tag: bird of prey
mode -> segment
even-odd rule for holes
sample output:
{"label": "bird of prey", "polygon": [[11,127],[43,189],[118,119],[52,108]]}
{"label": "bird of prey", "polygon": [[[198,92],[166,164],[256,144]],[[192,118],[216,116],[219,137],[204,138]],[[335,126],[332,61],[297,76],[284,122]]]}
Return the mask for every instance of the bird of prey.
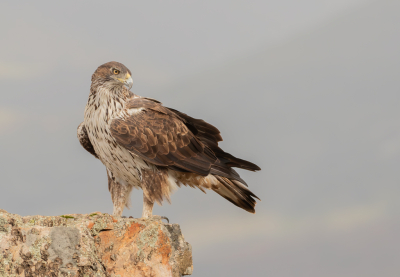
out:
{"label": "bird of prey", "polygon": [[232,167],[236,167],[252,171],[261,170],[258,166],[250,162],[237,158],[221,149],[218,145],[222,138],[218,129],[202,120],[191,117],[174,109],[163,106],[159,101],[149,98],[139,96],[131,92],[132,82],[130,70],[122,64],[117,62],[109,62],[98,67],[92,76],[89,98],[84,113],[84,120],[79,126],[77,131],[79,140],[82,146],[106,166],[108,178],[108,186],[113,203],[113,216],[122,216],[124,206],[129,207],[130,193],[133,188],[141,188],[143,192],[143,218],[151,217],[154,203],[161,204],[164,199],[170,202],[170,195],[174,190],[182,185],[198,188],[203,191],[209,188],[237,206],[251,213],[255,213],[255,198],[260,199],[249,190],[246,183]]}

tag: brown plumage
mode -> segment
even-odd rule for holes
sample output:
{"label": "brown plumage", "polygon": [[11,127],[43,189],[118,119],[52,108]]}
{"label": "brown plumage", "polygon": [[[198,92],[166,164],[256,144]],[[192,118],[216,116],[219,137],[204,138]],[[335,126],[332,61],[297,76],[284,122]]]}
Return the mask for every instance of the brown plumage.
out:
{"label": "brown plumage", "polygon": [[193,118],[176,110],[165,107],[156,100],[135,95],[122,86],[131,84],[130,72],[124,65],[114,62],[102,65],[93,75],[91,91],[85,113],[85,120],[78,128],[78,137],[83,147],[106,165],[109,182],[109,189],[112,195],[115,215],[122,215],[123,205],[128,205],[130,192],[133,187],[139,187],[143,188],[144,202],[143,217],[151,216],[153,202],[161,203],[164,199],[170,200],[170,196],[175,186],[186,185],[199,188],[203,191],[210,189],[216,192],[234,204],[254,214],[255,198],[259,198],[248,189],[246,184],[232,167],[236,167],[253,171],[261,170],[255,164],[235,157],[223,151],[218,145],[222,138],[218,129],[205,121]]}
{"label": "brown plumage", "polygon": [[177,168],[205,176],[209,174],[211,166],[217,159],[214,153],[204,144],[189,130],[180,117],[160,104],[150,100],[142,98],[135,98],[127,101],[127,109],[144,109],[136,114],[123,119],[114,119],[111,123],[111,134],[121,146],[136,154],[145,160],[158,166]]}

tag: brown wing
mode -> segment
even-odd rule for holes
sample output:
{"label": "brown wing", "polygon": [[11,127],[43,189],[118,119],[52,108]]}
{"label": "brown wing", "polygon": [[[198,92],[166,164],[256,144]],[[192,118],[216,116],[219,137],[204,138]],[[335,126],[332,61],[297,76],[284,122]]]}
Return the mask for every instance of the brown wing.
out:
{"label": "brown wing", "polygon": [[[121,146],[138,155],[147,161],[160,166],[165,166],[175,170],[186,171],[196,173],[205,176],[209,174],[212,165],[217,159],[213,151],[194,135],[184,123],[182,118],[157,102],[143,98],[137,98],[129,101],[126,108],[126,112],[132,114],[122,119],[114,119],[111,124],[111,134]],[[135,112],[138,108],[143,108],[141,111]]]}
{"label": "brown wing", "polygon": [[201,119],[197,119],[189,116],[186,114],[171,108],[167,108],[176,114],[181,118],[182,118],[187,126],[196,136],[198,138],[214,152],[220,161],[230,167],[235,167],[243,169],[253,171],[257,171],[261,169],[258,166],[250,162],[236,157],[224,151],[218,146],[218,142],[222,141],[222,136],[221,138],[220,132],[217,128]]}
{"label": "brown wing", "polygon": [[224,151],[218,146],[218,142],[222,141],[222,138],[218,129],[212,125],[208,123],[203,120],[191,117],[186,114],[181,112],[174,109],[167,108],[183,119],[186,125],[196,136],[202,143],[210,148],[215,154],[218,159],[212,166],[210,173],[220,176],[225,177],[232,178],[242,183],[247,186],[246,183],[232,167],[235,167],[252,171],[257,171],[261,169],[258,166],[250,162],[236,157]]}
{"label": "brown wing", "polygon": [[90,140],[85,126],[83,122],[78,126],[77,131],[77,136],[82,147],[95,157],[98,158],[98,157]]}

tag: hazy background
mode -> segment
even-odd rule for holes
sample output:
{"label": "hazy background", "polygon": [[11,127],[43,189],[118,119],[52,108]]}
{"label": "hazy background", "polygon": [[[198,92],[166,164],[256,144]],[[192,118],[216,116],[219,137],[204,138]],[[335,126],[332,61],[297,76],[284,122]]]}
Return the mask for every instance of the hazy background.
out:
{"label": "hazy background", "polygon": [[[122,62],[132,71],[135,83],[131,91],[137,94],[155,98],[170,106],[216,125],[225,139],[221,146],[228,152],[258,164],[263,170],[257,173],[239,171],[252,189],[261,199],[253,215],[239,209],[213,192],[206,195],[198,190],[183,187],[172,196],[173,204],[155,208],[155,214],[168,216],[171,222],[180,224],[186,239],[193,246],[194,276],[271,276],[275,277],[308,276],[400,276],[400,185],[400,83],[400,1],[327,0],[183,1],[31,1],[0,1],[0,208],[23,215],[58,215],[70,213],[113,212],[104,166],[81,148],[76,137],[76,128],[82,120],[89,91],[91,75],[99,65],[112,60]],[[124,215],[141,216],[142,192],[135,190],[132,197],[133,208]]]}

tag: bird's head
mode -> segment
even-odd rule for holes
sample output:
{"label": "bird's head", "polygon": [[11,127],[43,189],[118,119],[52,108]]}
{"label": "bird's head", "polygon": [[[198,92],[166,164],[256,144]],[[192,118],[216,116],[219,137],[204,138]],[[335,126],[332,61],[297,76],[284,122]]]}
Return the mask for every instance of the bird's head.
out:
{"label": "bird's head", "polygon": [[132,87],[133,81],[131,77],[131,72],[127,67],[120,63],[113,61],[99,66],[92,76],[92,82],[99,80],[105,84],[112,86],[125,86],[129,89]]}

